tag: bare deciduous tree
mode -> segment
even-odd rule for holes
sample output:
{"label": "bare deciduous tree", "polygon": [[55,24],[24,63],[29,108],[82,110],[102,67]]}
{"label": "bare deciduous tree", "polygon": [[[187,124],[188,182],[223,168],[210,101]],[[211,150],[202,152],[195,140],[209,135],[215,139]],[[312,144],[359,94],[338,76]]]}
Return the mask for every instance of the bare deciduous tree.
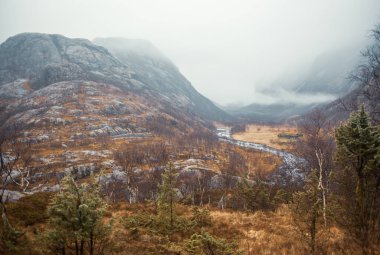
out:
{"label": "bare deciduous tree", "polygon": [[377,24],[371,32],[371,36],[374,42],[363,51],[362,55],[364,59],[364,63],[358,66],[355,71],[350,74],[350,78],[353,82],[357,83],[359,87],[355,90],[346,98],[339,100],[339,104],[344,111],[348,112],[348,113],[359,109],[360,105],[364,103],[374,124],[380,124],[380,51],[380,24]]}
{"label": "bare deciduous tree", "polygon": [[296,143],[296,153],[305,160],[302,165],[302,167],[306,175],[310,174],[310,169],[317,169],[318,186],[317,186],[320,193],[322,205],[324,225],[327,226],[327,218],[326,214],[327,208],[327,197],[329,192],[330,178],[330,174],[333,168],[333,156],[335,145],[330,124],[325,116],[320,109],[316,109],[308,114],[299,124],[299,128],[304,137]]}
{"label": "bare deciduous tree", "polygon": [[0,131],[0,206],[3,231],[16,233],[8,220],[6,203],[11,192],[8,189],[11,185],[13,189],[17,189],[22,191],[26,191],[29,185],[29,178],[31,174],[31,169],[30,165],[33,158],[30,147],[30,144],[24,142],[18,139],[18,134],[20,129],[16,126],[9,128],[2,128]]}

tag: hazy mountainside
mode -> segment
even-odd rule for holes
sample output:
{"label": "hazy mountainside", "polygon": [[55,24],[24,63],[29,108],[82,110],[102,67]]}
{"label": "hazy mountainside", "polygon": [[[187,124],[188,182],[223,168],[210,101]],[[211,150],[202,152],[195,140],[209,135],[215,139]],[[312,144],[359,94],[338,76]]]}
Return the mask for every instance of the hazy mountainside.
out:
{"label": "hazy mountainside", "polygon": [[[117,58],[123,63],[131,68],[135,72],[131,75],[137,79],[141,80],[145,83],[158,90],[173,92],[177,91],[188,92],[192,89],[191,85],[179,72],[178,68],[155,47],[148,41],[136,39],[112,38],[97,38],[92,41],[98,45],[105,47],[107,49]],[[178,80],[180,84],[177,86]]]}
{"label": "hazy mountainside", "polygon": [[350,73],[359,64],[361,59],[360,52],[360,48],[356,48],[352,49],[349,49],[326,52],[317,57],[311,66],[309,71],[303,81],[295,87],[295,91],[299,93],[322,93],[340,96],[344,95],[351,91],[355,86],[353,82],[348,78]]}
{"label": "hazy mountainside", "polygon": [[333,122],[345,121],[349,116],[351,112],[359,110],[362,105],[369,114],[372,120],[373,124],[377,125],[380,124],[380,65],[380,25],[377,25],[371,33],[371,38],[372,40],[366,48],[362,52],[362,58],[359,65],[351,70],[351,77],[355,88],[329,104],[320,107],[327,117]]}
{"label": "hazy mountainside", "polygon": [[219,120],[227,119],[228,117],[224,112],[217,107],[209,100],[196,91],[189,81],[182,75],[177,67],[153,45],[149,41],[120,38],[96,38],[93,42],[106,48],[123,63],[128,66],[133,70],[132,77],[155,89],[158,93],[163,94],[171,99],[176,97],[178,101],[183,101],[192,106],[197,113],[204,117]]}
{"label": "hazy mountainside", "polygon": [[[143,55],[138,59],[130,60],[127,65],[117,59],[107,50],[84,39],[72,39],[59,35],[55,35],[32,33],[23,33],[7,39],[0,47],[0,83],[1,89],[0,96],[4,99],[14,98],[31,92],[61,81],[73,81],[77,80],[98,82],[118,86],[123,92],[131,92],[137,95],[145,97],[151,106],[161,107],[169,111],[191,116],[193,115],[212,120],[228,116],[226,114],[193,89],[191,84],[187,82],[186,87],[180,81],[171,83],[171,90],[162,90],[153,82],[155,78],[148,80],[141,78],[143,74],[155,77],[158,73],[150,73],[154,68],[145,67],[133,61],[145,61]],[[161,67],[162,72],[172,73],[174,65]],[[168,71],[164,68],[173,68]],[[180,89],[175,89],[177,85]],[[24,88],[20,87],[22,83]],[[194,92],[192,94],[186,91]],[[198,105],[201,101],[202,105]]]}
{"label": "hazy mountainside", "polygon": [[346,95],[326,105],[319,106],[327,117],[332,123],[338,123],[347,119],[352,111],[357,111],[363,104],[365,108],[369,113],[373,122],[379,124],[380,122],[380,114],[379,116],[380,108],[380,102],[379,87],[375,88],[365,85],[363,85],[351,91],[351,92]]}
{"label": "hazy mountainside", "polygon": [[277,104],[264,105],[258,104],[251,104],[247,106],[240,108],[225,108],[223,109],[232,115],[240,117],[250,121],[256,122],[271,123],[276,123],[284,121],[292,117],[303,113],[318,105],[317,104],[303,105],[294,104],[290,103],[284,104],[279,103]]}
{"label": "hazy mountainside", "polygon": [[[337,98],[347,94],[355,89],[355,83],[348,78],[350,73],[361,62],[360,51],[357,46],[349,49],[343,49],[330,52],[326,52],[318,56],[306,72],[297,74],[297,78],[293,78],[285,77],[277,79],[273,86],[269,86],[260,92],[270,97],[278,98],[279,102],[267,105],[259,104],[254,103],[244,107],[222,108],[232,115],[247,118],[253,121],[266,122],[280,122],[297,115],[301,115],[315,107],[322,107]],[[284,89],[276,90],[279,87]],[[307,102],[308,97],[311,101]],[[288,99],[291,95],[292,99]],[[318,96],[319,100],[315,100]]]}

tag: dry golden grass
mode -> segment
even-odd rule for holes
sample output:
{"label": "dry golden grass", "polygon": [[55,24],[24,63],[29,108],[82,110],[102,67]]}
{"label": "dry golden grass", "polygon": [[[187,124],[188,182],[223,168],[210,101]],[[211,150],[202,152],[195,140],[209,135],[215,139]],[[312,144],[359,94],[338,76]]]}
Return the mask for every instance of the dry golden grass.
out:
{"label": "dry golden grass", "polygon": [[295,134],[297,133],[297,129],[294,127],[283,125],[264,125],[252,124],[247,126],[245,132],[237,133],[233,135],[233,138],[244,141],[253,142],[263,144],[278,149],[287,150],[291,147],[289,139],[282,138],[278,138],[278,134],[282,133]]}
{"label": "dry golden grass", "polygon": [[[244,252],[244,254],[307,254],[307,246],[301,241],[299,239],[296,231],[291,223],[289,212],[285,209],[279,212],[264,212],[260,211],[253,213],[249,213],[229,211],[213,211],[211,214],[215,222],[226,222],[228,225],[228,229],[236,229],[240,230],[239,243],[238,241],[239,246]],[[221,233],[223,230],[219,230]]]}
{"label": "dry golden grass", "polygon": [[[284,254],[288,255],[311,254],[310,249],[304,237],[296,226],[290,211],[287,205],[283,205],[274,212],[268,212],[258,211],[254,213],[244,213],[246,212],[212,210],[211,215],[214,221],[214,226],[210,227],[210,232],[216,235],[229,239],[234,239],[238,240],[238,245],[245,255],[262,254]],[[360,254],[360,248],[350,238],[346,236],[342,230],[335,226],[325,229],[319,227],[317,235],[316,246],[316,254]],[[227,226],[223,228],[219,226]]]}
{"label": "dry golden grass", "polygon": [[236,146],[232,149],[245,157],[246,161],[247,169],[248,173],[248,177],[252,177],[258,174],[262,176],[265,176],[273,172],[282,163],[282,159],[278,156],[263,151],[251,150]]}
{"label": "dry golden grass", "polygon": [[[112,239],[116,247],[112,254],[123,254],[127,255],[138,254],[180,254],[173,251],[170,247],[174,246],[179,247],[183,246],[185,240],[189,238],[192,234],[204,231],[215,237],[224,239],[230,242],[235,241],[242,252],[246,255],[284,254],[289,255],[310,254],[310,249],[295,226],[290,210],[286,205],[281,206],[274,212],[267,212],[259,211],[252,213],[228,210],[221,210],[211,207],[209,208],[212,219],[211,225],[174,232],[170,242],[168,237],[153,230],[148,226],[141,226],[136,229],[129,228],[124,224],[126,217],[140,215],[156,215],[154,202],[133,204],[123,203],[111,204],[103,220],[107,221],[114,218]],[[45,213],[48,199],[43,199],[47,194],[37,194],[9,205],[10,212],[15,209],[18,214],[12,213],[11,222],[20,229],[24,231],[30,241],[26,248],[34,247],[36,254],[43,254],[39,250],[41,246],[39,241],[42,233],[46,230],[46,216],[42,217],[35,213]],[[346,237],[343,231],[333,225],[331,228],[323,230],[319,228],[317,239],[316,254],[359,254],[360,251],[353,241]],[[177,204],[176,211],[178,216],[190,220],[192,213],[192,206]],[[24,216],[25,212],[31,215]],[[28,221],[24,221],[27,216]]]}
{"label": "dry golden grass", "polygon": [[[207,232],[216,237],[225,239],[230,242],[235,241],[238,245],[239,249],[246,255],[261,254],[284,254],[289,255],[310,254],[310,249],[295,225],[289,209],[285,204],[273,212],[268,212],[258,211],[254,213],[249,213],[238,211],[226,210],[222,211],[214,207],[209,208],[212,219],[212,225],[203,227],[202,230]],[[135,239],[131,238],[130,232],[121,225],[118,225],[114,231],[118,233],[115,237],[115,241],[121,245],[121,252],[115,254],[136,254],[137,250],[141,254],[177,254],[175,253],[165,253],[160,245],[166,243],[165,238],[159,236],[141,227],[139,238]],[[329,229],[321,231],[321,228],[317,238],[317,250],[316,254],[357,254],[358,249],[353,242],[346,238],[343,232],[338,228],[333,226]],[[155,210],[152,203],[130,205],[124,203],[112,208],[112,217],[119,218],[143,213],[154,214]],[[177,233],[171,238],[175,245],[181,245],[184,240],[190,237],[192,233],[200,231],[201,229],[196,229],[183,233]],[[176,211],[182,217],[187,218],[191,218],[191,206],[178,205]]]}

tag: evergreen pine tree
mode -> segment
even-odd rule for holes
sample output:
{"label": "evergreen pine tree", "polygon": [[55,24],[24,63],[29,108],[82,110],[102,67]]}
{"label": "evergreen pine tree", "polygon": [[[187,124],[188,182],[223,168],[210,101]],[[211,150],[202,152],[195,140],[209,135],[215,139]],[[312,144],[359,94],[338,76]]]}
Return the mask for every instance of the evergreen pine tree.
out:
{"label": "evergreen pine tree", "polygon": [[274,208],[270,197],[270,193],[268,185],[263,181],[259,178],[254,178],[255,184],[252,185],[243,179],[240,183],[239,181],[237,190],[239,198],[243,201],[243,208],[249,211],[268,210]]}
{"label": "evergreen pine tree", "polygon": [[193,234],[185,243],[185,254],[192,255],[207,255],[211,254],[220,255],[225,255],[242,254],[238,249],[238,248],[235,242],[230,243],[225,240],[214,237],[206,232],[203,232],[199,234]]}
{"label": "evergreen pine tree", "polygon": [[177,174],[175,171],[174,163],[170,161],[167,165],[162,175],[162,183],[159,188],[158,201],[157,206],[158,213],[158,217],[159,221],[163,224],[165,228],[169,225],[170,236],[172,233],[176,217],[175,209],[176,199],[176,191],[175,186]]}
{"label": "evergreen pine tree", "polygon": [[320,219],[322,215],[322,200],[321,195],[318,188],[318,178],[316,170],[312,170],[307,179],[303,191],[294,192],[292,201],[290,207],[295,224],[301,235],[308,245],[313,255],[316,252],[317,236],[319,228]]}
{"label": "evergreen pine tree", "polygon": [[192,221],[193,221],[195,226],[202,227],[211,226],[212,224],[212,219],[209,210],[205,208],[193,207],[192,217]]}
{"label": "evergreen pine tree", "polygon": [[340,196],[339,203],[343,213],[342,217],[349,232],[354,234],[361,246],[364,254],[370,252],[371,243],[380,242],[380,228],[379,230],[380,215],[380,128],[372,126],[367,114],[362,106],[360,111],[352,115],[346,124],[341,125],[335,132],[337,146],[336,161],[339,167],[339,171],[337,175],[337,182],[340,188]]}
{"label": "evergreen pine tree", "polygon": [[111,225],[103,224],[102,219],[107,206],[99,195],[97,185],[77,185],[71,176],[66,176],[61,183],[61,190],[54,198],[48,210],[50,227],[51,226],[52,230],[47,237],[48,247],[62,254],[66,254],[67,248],[71,248],[75,250],[75,254],[84,255],[86,246],[89,254],[105,254],[102,251],[108,243],[109,237],[111,230]]}

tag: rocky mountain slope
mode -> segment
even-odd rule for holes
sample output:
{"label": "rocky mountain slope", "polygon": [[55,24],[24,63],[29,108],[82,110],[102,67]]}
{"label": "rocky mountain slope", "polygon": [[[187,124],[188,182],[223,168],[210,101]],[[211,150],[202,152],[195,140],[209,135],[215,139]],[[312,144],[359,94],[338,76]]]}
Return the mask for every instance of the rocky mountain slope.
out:
{"label": "rocky mountain slope", "polygon": [[[123,63],[104,48],[96,45],[85,39],[72,39],[59,35],[31,33],[23,33],[7,39],[0,47],[0,82],[2,98],[10,98],[23,92],[18,88],[10,89],[19,80],[26,80],[30,86],[30,91],[39,89],[61,81],[69,81],[80,80],[97,82],[114,85],[127,92],[132,92],[150,99],[152,103],[163,105],[189,115],[193,114],[211,120],[224,118],[228,116],[206,98],[199,94],[181,74],[173,64],[162,66],[159,72],[152,72],[156,68],[154,64],[142,66],[139,62],[149,62],[149,56],[141,55],[139,59],[132,57]],[[170,79],[170,84],[160,76],[160,72],[175,77]],[[147,80],[145,76],[151,77]]]}
{"label": "rocky mountain slope", "polygon": [[28,80],[33,89],[38,89],[60,81],[85,80],[100,82],[106,82],[117,85],[122,85],[129,88],[135,88],[144,87],[145,85],[136,81],[131,78],[131,71],[124,65],[114,57],[104,48],[94,45],[90,41],[83,39],[70,39],[60,35],[56,35],[32,33],[24,33],[8,38],[0,47],[0,85],[12,82],[20,78]]}
{"label": "rocky mountain slope", "polygon": [[359,110],[362,104],[365,108],[365,109],[369,114],[374,124],[380,124],[380,88],[378,78],[377,79],[377,85],[374,87],[363,84],[346,95],[326,105],[318,106],[324,113],[331,122],[335,124],[339,124],[339,122],[344,121],[350,116],[351,112]]}
{"label": "rocky mountain slope", "polygon": [[[101,171],[118,174],[121,167],[114,154],[122,151],[133,156],[136,166],[151,171],[164,164],[163,155],[168,154],[175,162],[180,162],[185,158],[194,157],[206,159],[199,167],[207,168],[213,175],[217,174],[217,167],[220,162],[210,151],[209,139],[215,144],[217,138],[212,136],[211,120],[227,117],[225,113],[219,109],[210,101],[198,93],[172,63],[161,55],[155,61],[150,54],[136,52],[122,62],[106,49],[83,39],[71,39],[58,35],[37,34],[24,33],[10,38],[0,46],[0,148],[3,156],[10,162],[18,160],[17,155],[22,155],[18,164],[20,171],[13,170],[9,173],[16,179],[29,182],[27,186],[7,185],[10,196],[15,192],[54,191],[59,180],[67,173],[71,173],[80,179]],[[200,150],[194,143],[204,144],[206,152]]]}

